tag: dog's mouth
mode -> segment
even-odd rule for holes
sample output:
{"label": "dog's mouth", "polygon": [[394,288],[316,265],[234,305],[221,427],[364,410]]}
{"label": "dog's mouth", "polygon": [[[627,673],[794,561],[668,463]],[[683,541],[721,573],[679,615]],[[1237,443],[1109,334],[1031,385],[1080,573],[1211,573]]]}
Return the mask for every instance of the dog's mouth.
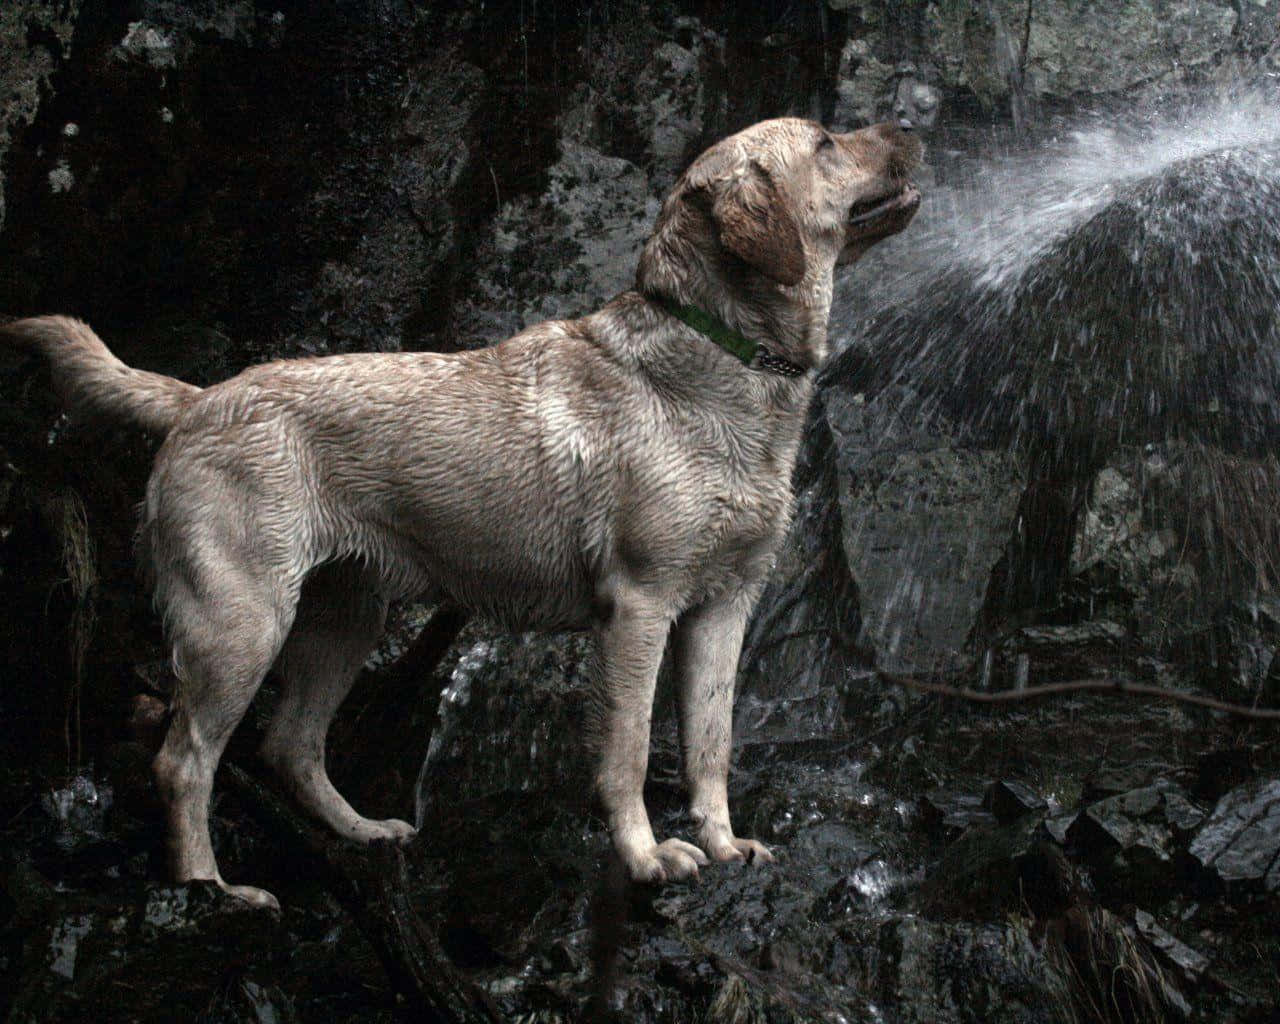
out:
{"label": "dog's mouth", "polygon": [[920,192],[913,183],[905,183],[890,193],[859,201],[853,205],[846,223],[846,244],[866,240],[877,239],[901,230],[916,212],[921,200]]}

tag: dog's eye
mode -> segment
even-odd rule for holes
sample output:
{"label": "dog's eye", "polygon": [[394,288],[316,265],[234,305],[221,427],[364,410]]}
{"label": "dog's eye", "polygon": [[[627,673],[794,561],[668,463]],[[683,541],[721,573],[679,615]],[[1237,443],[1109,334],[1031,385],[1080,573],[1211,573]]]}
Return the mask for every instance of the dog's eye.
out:
{"label": "dog's eye", "polygon": [[830,135],[824,132],[819,139],[816,149],[817,151],[821,151],[835,147],[834,146],[834,141]]}

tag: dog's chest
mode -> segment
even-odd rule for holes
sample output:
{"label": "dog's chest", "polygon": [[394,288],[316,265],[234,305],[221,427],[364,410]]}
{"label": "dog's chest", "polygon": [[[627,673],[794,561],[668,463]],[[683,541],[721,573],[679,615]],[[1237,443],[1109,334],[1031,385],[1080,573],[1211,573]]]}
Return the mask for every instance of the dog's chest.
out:
{"label": "dog's chest", "polygon": [[790,520],[792,504],[788,450],[756,447],[745,451],[722,437],[718,443],[689,443],[673,463],[669,452],[646,473],[655,483],[632,514],[622,516],[620,537],[629,553],[628,562],[664,567],[683,581],[679,587],[686,605],[749,586],[767,576]]}
{"label": "dog's chest", "polygon": [[771,567],[774,555],[790,521],[792,498],[787,478],[757,474],[739,479],[727,474],[722,492],[709,495],[705,533],[700,555],[693,566],[698,591],[707,592],[723,589],[726,584],[749,583],[767,574]]}

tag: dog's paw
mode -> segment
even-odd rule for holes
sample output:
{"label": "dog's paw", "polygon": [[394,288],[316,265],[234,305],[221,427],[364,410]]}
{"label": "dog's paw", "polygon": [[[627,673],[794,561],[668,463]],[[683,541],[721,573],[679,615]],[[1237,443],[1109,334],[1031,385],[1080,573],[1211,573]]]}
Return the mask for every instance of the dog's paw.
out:
{"label": "dog's paw", "polygon": [[657,883],[687,879],[698,880],[700,867],[710,863],[702,850],[692,844],[676,839],[668,839],[661,843],[655,843],[649,850],[624,858],[632,881],[640,883]]}
{"label": "dog's paw", "polygon": [[353,825],[348,837],[365,845],[378,841],[389,841],[399,844],[406,844],[416,836],[417,830],[407,822],[397,819],[376,820],[361,818]]}
{"label": "dog's paw", "polygon": [[739,861],[754,865],[760,865],[774,862],[775,858],[771,851],[763,844],[753,839],[731,838],[725,842],[722,842],[707,851],[713,859],[720,862]]}
{"label": "dog's paw", "polygon": [[216,883],[224,893],[248,904],[255,909],[265,910],[279,914],[281,910],[278,900],[269,892],[263,889],[246,885],[230,885],[219,878]]}
{"label": "dog's paw", "polygon": [[699,836],[700,846],[714,862],[743,862],[754,865],[760,865],[774,862],[774,855],[763,843],[750,839],[736,838],[727,828],[707,828]]}

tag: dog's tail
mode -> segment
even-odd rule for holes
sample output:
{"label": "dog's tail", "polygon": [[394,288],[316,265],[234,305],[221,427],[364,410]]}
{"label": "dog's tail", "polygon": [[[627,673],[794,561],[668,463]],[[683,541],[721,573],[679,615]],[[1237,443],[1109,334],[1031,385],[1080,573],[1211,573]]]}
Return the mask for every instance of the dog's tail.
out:
{"label": "dog's tail", "polygon": [[50,363],[55,391],[68,407],[94,415],[131,422],[162,436],[168,433],[181,413],[203,389],[171,377],[129,367],[114,356],[89,326],[76,319],[60,316],[49,316],[20,320],[0,327],[0,336],[22,348],[42,354]]}

